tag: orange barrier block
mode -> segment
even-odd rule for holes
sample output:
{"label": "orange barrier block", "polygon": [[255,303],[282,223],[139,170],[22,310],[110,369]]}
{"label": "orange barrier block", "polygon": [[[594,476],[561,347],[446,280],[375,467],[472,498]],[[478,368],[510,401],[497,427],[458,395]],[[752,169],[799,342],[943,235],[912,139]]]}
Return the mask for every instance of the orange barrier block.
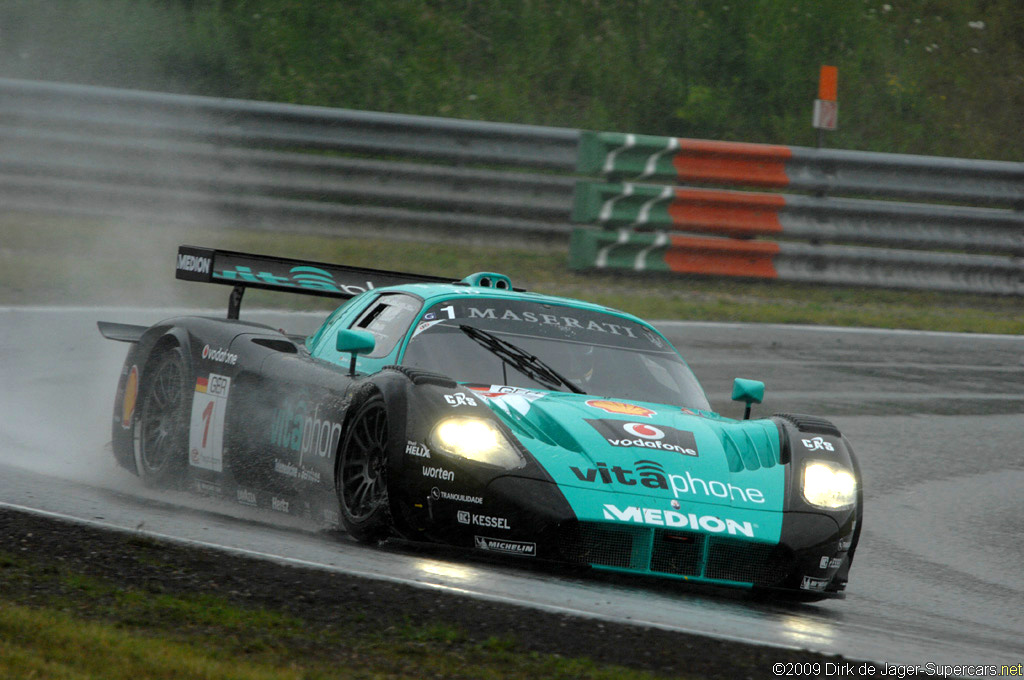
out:
{"label": "orange barrier block", "polygon": [[771,242],[752,242],[727,239],[709,239],[682,237],[671,237],[670,246],[666,251],[664,257],[665,263],[671,271],[694,274],[708,274],[741,277],[764,278],[778,278],[773,262],[773,257],[780,252],[779,244]]}
{"label": "orange barrier block", "polygon": [[748,236],[781,232],[783,228],[779,219],[779,211],[785,207],[785,197],[774,194],[746,194],[725,191],[690,189],[676,189],[674,199],[666,208],[674,226],[691,228],[734,236]]}
{"label": "orange barrier block", "polygon": [[785,170],[785,164],[792,155],[791,148],[783,146],[687,139],[680,138],[680,150],[673,158],[673,164],[680,180],[758,186],[784,187],[790,183]]}

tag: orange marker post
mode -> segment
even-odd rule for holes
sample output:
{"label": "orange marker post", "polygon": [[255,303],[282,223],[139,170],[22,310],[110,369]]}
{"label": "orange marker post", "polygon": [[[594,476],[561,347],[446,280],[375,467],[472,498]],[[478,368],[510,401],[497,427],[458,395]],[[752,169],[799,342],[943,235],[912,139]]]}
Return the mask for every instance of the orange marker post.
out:
{"label": "orange marker post", "polygon": [[820,69],[818,98],[826,101],[837,102],[837,92],[838,70],[836,66],[822,65]]}
{"label": "orange marker post", "polygon": [[837,126],[838,110],[837,94],[838,72],[837,66],[822,65],[820,69],[818,98],[814,102],[812,125],[819,130],[818,139],[818,146],[822,147],[824,130],[835,130]]}

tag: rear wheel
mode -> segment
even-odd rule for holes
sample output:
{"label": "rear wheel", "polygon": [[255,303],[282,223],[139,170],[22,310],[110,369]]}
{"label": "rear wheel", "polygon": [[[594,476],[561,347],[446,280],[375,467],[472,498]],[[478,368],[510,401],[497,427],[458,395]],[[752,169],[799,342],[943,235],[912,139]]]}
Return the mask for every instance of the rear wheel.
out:
{"label": "rear wheel", "polygon": [[389,437],[387,410],[383,397],[376,393],[360,405],[346,432],[339,454],[336,483],[342,523],[349,534],[359,541],[365,543],[375,543],[388,537],[391,532],[391,522],[387,490],[387,453]]}
{"label": "rear wheel", "polygon": [[189,424],[186,358],[180,348],[174,347],[163,351],[151,363],[142,389],[139,412],[135,425],[134,436],[134,448],[136,467],[139,476],[146,485],[152,487],[166,487],[179,480],[187,466]]}

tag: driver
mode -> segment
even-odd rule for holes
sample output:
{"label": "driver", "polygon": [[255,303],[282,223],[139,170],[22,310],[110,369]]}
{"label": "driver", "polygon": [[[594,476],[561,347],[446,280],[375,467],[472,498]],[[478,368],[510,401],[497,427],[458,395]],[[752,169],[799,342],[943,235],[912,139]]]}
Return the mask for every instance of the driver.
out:
{"label": "driver", "polygon": [[566,376],[578,386],[586,391],[594,376],[596,364],[596,354],[594,345],[579,345],[572,350],[568,358]]}

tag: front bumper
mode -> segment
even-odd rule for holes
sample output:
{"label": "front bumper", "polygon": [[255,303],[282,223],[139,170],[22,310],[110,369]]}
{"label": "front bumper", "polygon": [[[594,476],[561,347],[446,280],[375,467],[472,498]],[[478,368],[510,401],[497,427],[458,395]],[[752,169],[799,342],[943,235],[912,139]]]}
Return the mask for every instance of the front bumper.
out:
{"label": "front bumper", "polygon": [[[835,578],[841,569],[852,529],[849,523],[823,513],[747,511],[744,515],[719,506],[683,506],[681,514],[692,518],[699,513],[701,521],[671,526],[668,513],[628,515],[639,522],[622,521],[627,508],[636,501],[623,494],[594,493],[594,508],[615,504],[620,514],[607,521],[608,513],[570,511],[566,502],[546,503],[559,487],[551,482],[513,477],[500,477],[488,484],[487,497],[508,507],[507,514],[517,516],[518,528],[533,527],[528,537],[517,531],[516,539],[537,541],[537,557],[609,571],[705,584],[803,593],[810,599],[837,597],[846,580]],[[726,529],[723,520],[708,520],[716,512],[752,520],[737,526],[753,527],[754,537]],[[770,532],[779,538],[772,541],[760,532],[773,522],[782,526]],[[558,508],[561,512],[545,512],[544,508]],[[662,523],[654,526],[648,519]]]}

